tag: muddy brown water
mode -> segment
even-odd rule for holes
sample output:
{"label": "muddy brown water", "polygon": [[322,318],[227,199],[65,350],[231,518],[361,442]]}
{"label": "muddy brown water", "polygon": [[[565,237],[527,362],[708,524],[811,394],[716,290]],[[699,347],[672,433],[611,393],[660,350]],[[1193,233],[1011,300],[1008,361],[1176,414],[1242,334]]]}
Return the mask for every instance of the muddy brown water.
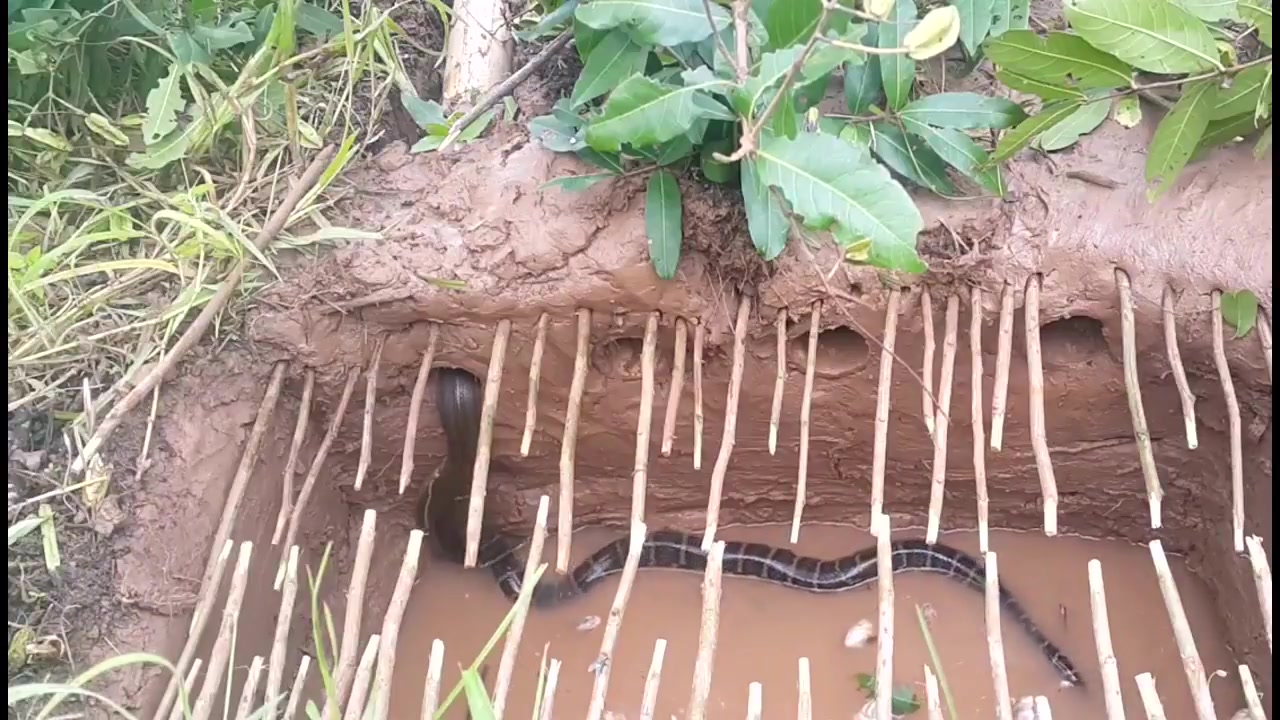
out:
{"label": "muddy brown water", "polygon": [[[990,548],[999,554],[1002,583],[1018,597],[1049,638],[1062,647],[1084,676],[1087,687],[1061,689],[1056,672],[1022,628],[1006,616],[1003,633],[1012,696],[1048,695],[1057,718],[1100,718],[1104,711],[1090,616],[1087,564],[1092,557],[1102,560],[1114,648],[1118,661],[1127,715],[1143,716],[1133,676],[1152,672],[1170,720],[1194,717],[1194,709],[1147,548],[1116,542],[993,531]],[[795,717],[798,658],[809,657],[815,718],[853,717],[864,700],[856,684],[859,673],[874,674],[875,642],[857,650],[845,647],[845,633],[862,618],[876,622],[876,585],[842,593],[814,594],[750,579],[725,576],[709,713],[710,718],[744,718],[750,682],[762,682],[765,716]],[[898,684],[912,684],[923,702],[923,665],[930,660],[915,610],[923,607],[960,717],[993,717],[993,691],[985,632],[983,594],[946,577],[903,573],[895,577],[895,676]],[[618,718],[636,719],[656,638],[668,640],[657,717],[685,717],[698,640],[701,587],[700,574],[642,568],[632,591],[615,651],[607,707]],[[431,643],[437,637],[446,643],[444,694],[458,681],[461,665],[470,664],[510,607],[487,572],[434,561],[422,574],[405,617],[398,646],[391,718],[417,718]],[[544,648],[563,664],[555,697],[555,718],[584,716],[594,680],[588,669],[599,652],[604,622],[585,630],[592,617],[606,619],[619,581],[615,575],[583,597],[556,608],[532,611],[526,625],[507,706],[509,718],[529,716]],[[1202,583],[1171,558],[1177,582],[1207,671],[1233,668],[1218,618]],[[797,551],[832,558],[874,544],[866,531],[829,525],[806,527]],[[787,545],[786,526],[725,528],[721,538]],[[575,535],[574,554],[577,561],[618,534],[606,530],[585,530]],[[1212,682],[1217,708],[1231,713],[1239,695],[1232,678]],[[975,532],[946,533],[940,541],[975,554],[978,543]],[[490,687],[496,674],[501,643],[488,659]],[[446,717],[465,718],[461,697]],[[917,537],[922,531],[902,530],[895,537]],[[553,558],[553,538],[544,557]]]}

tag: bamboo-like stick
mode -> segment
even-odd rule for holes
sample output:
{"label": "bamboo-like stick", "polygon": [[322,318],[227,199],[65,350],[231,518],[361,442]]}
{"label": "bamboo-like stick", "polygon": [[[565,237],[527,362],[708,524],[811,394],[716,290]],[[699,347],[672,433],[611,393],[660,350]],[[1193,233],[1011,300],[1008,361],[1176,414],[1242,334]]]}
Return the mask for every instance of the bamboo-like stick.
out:
{"label": "bamboo-like stick", "polygon": [[283,720],[294,720],[305,686],[311,659],[310,656],[303,655],[284,709]]}
{"label": "bamboo-like stick", "polygon": [[415,528],[410,531],[408,542],[394,589],[381,626],[381,641],[374,677],[373,704],[375,720],[386,720],[389,716],[392,684],[399,634],[414,583],[418,575],[419,560],[424,536],[423,530]]}
{"label": "bamboo-like stick", "polygon": [[[298,563],[300,548],[295,544],[289,548],[286,572],[267,670],[267,680],[265,696],[268,702],[279,695],[282,689],[288,650],[288,637],[292,622],[298,584]],[[277,715],[273,711],[269,717],[273,720]]]}
{"label": "bamboo-like stick", "polygon": [[[376,538],[376,511],[366,508],[362,521],[353,568],[349,582],[337,661],[334,672],[337,708],[343,708],[351,690],[359,657],[358,653],[365,593]],[[326,700],[323,717],[331,717],[335,709],[332,698]]]}
{"label": "bamboo-like stick", "polygon": [[283,473],[282,490],[282,500],[275,525],[271,542],[273,546],[279,544],[292,508],[294,492],[294,482],[298,460],[308,429],[315,382],[315,371],[308,367],[304,372],[304,384],[299,406],[299,413],[296,421],[289,452]]}
{"label": "bamboo-like stick", "polygon": [[574,370],[569,394],[564,426],[559,467],[560,486],[559,490],[556,571],[561,574],[568,573],[571,554],[573,522],[574,480],[577,436],[588,367],[591,327],[591,311],[581,307],[577,312],[577,337]]}
{"label": "bamboo-like stick", "polygon": [[939,379],[935,421],[933,431],[934,451],[932,467],[931,489],[927,533],[926,540],[931,544],[936,543],[940,530],[940,521],[944,497],[950,420],[950,410],[958,342],[959,299],[954,293],[948,295],[945,319],[945,331],[943,343],[943,361]]}
{"label": "bamboo-like stick", "polygon": [[983,389],[984,365],[982,349],[983,295],[981,288],[975,287],[970,290],[970,305],[971,319],[969,331],[971,370],[971,426],[973,446],[972,460],[974,469],[979,527],[979,551],[985,554],[989,548],[989,503],[985,459],[986,445],[983,406]]}
{"label": "bamboo-like stick", "polygon": [[928,664],[924,664],[924,669],[926,692],[926,698],[927,716],[928,720],[944,720],[944,717],[941,706],[941,701],[937,679]]}
{"label": "bamboo-like stick", "polygon": [[1024,307],[1029,385],[1029,398],[1031,439],[1043,496],[1044,531],[1047,536],[1055,536],[1057,532],[1057,518],[1058,492],[1047,439],[1044,400],[1044,383],[1040,337],[1039,307],[1041,283],[1041,275],[1034,275],[1027,281]]}
{"label": "bamboo-like stick", "polygon": [[1269,380],[1272,378],[1272,348],[1273,342],[1271,328],[1268,316],[1263,312],[1259,312],[1257,323],[1258,336],[1263,352]]}
{"label": "bamboo-like stick", "polygon": [[1099,659],[1107,720],[1124,720],[1125,716],[1118,667],[1112,644],[1102,567],[1099,560],[1091,559],[1088,564],[1088,571],[1091,613],[1096,651]]}
{"label": "bamboo-like stick", "polygon": [[560,660],[552,658],[549,663],[546,679],[543,690],[542,702],[538,720],[553,720],[555,694],[558,686],[558,678],[562,664]]}
{"label": "bamboo-like stick", "polygon": [[380,336],[376,342],[366,377],[365,403],[362,414],[362,424],[361,449],[354,484],[354,491],[360,491],[372,460],[373,424],[373,416],[376,403],[378,378],[381,360],[386,340],[385,336]]}
{"label": "bamboo-like stick", "polygon": [[1166,285],[1162,294],[1162,313],[1164,336],[1167,356],[1179,395],[1183,414],[1188,449],[1198,448],[1197,424],[1195,407],[1196,397],[1191,391],[1179,350],[1174,307],[1175,298],[1172,288]]}
{"label": "bamboo-like stick", "polygon": [[494,716],[498,720],[503,718],[508,694],[516,663],[530,604],[536,588],[531,587],[537,579],[537,570],[541,563],[546,536],[549,510],[549,497],[544,495],[540,498],[536,516],[534,530],[529,542],[529,548],[522,579],[522,588],[528,589],[528,599],[517,604],[513,618],[507,632],[492,695]]}
{"label": "bamboo-like stick", "polygon": [[762,684],[759,682],[753,682],[749,683],[748,704],[746,716],[747,720],[761,720],[762,716]]}
{"label": "bamboo-like stick", "polygon": [[999,323],[996,366],[992,396],[992,405],[991,448],[998,452],[1002,449],[1003,428],[1007,409],[1008,384],[1011,362],[1014,319],[1014,292],[1011,284],[1005,283],[1002,290]]}
{"label": "bamboo-like stick", "polygon": [[1251,720],[1266,720],[1264,709],[1250,668],[1245,664],[1240,664],[1238,668],[1242,689]]}
{"label": "bamboo-like stick", "polygon": [[412,394],[407,423],[399,482],[399,493],[403,494],[410,483],[415,465],[414,457],[421,410],[431,368],[433,363],[438,341],[439,325],[435,323],[430,324],[427,348],[423,353]]}
{"label": "bamboo-like stick", "polygon": [[549,316],[544,312],[539,316],[529,372],[529,376],[525,423],[521,444],[521,457],[528,457],[537,421],[537,403]]}
{"label": "bamboo-like stick", "polygon": [[435,716],[440,697],[440,688],[443,670],[443,663],[445,647],[443,641],[437,638],[432,641],[432,645],[424,687],[421,709],[421,720],[432,720]]}
{"label": "bamboo-like stick", "polygon": [[[285,547],[294,545],[302,518],[311,494],[317,481],[325,460],[340,429],[359,374],[358,369],[351,369],[348,374],[341,396],[329,426],[312,462],[291,514],[284,540]],[[275,589],[279,590],[283,581],[287,562],[282,556],[273,585]]]}
{"label": "bamboo-like stick", "polygon": [[686,711],[688,720],[704,720],[707,716],[707,703],[709,698],[718,632],[721,594],[721,585],[725,541],[715,541],[708,554],[702,589],[702,605],[698,649],[695,662],[691,695]]}
{"label": "bamboo-like stick", "polygon": [[776,455],[777,443],[782,407],[787,366],[786,348],[787,340],[787,308],[779,309],[775,322],[776,344],[776,360],[775,383],[771,409],[768,445],[770,455]]}
{"label": "bamboo-like stick", "polygon": [[[187,705],[189,706],[196,680],[203,663],[203,659],[197,658],[192,661],[190,668],[187,673],[182,685],[183,693],[187,699]],[[180,696],[178,700],[174,705],[168,716],[169,720],[182,720],[183,716],[183,704]]]}
{"label": "bamboo-like stick", "polygon": [[[894,354],[901,290],[896,287],[890,290],[886,308],[882,347],[879,365],[873,449],[871,516],[873,520],[883,512],[886,464],[887,458],[887,437],[890,415],[889,411],[891,395]],[[875,531],[875,523],[871,522],[872,530]]]}
{"label": "bamboo-like stick", "polygon": [[893,564],[891,538],[891,522],[889,516],[883,513],[871,519],[872,526],[878,526],[875,534],[877,539],[878,626],[876,672],[875,678],[877,691],[875,696],[876,718],[892,718],[892,701],[894,645],[894,607]]}
{"label": "bamboo-like stick", "polygon": [[379,650],[381,638],[378,634],[373,634],[369,638],[356,670],[350,698],[343,714],[343,720],[360,720],[365,716],[375,660]]}
{"label": "bamboo-like stick", "polygon": [[700,470],[702,462],[704,427],[705,421],[703,407],[703,358],[705,343],[705,326],[700,320],[695,326],[694,351],[693,357],[694,369],[693,373],[695,402],[694,413],[694,453],[693,462],[695,470]]}
{"label": "bamboo-like stick", "polygon": [[1147,720],[1167,720],[1163,706],[1156,689],[1154,679],[1151,673],[1142,673],[1134,677],[1136,682]]}
{"label": "bamboo-like stick", "polygon": [[257,655],[252,658],[234,716],[236,720],[247,720],[254,709],[254,702],[264,663],[264,657]]}
{"label": "bamboo-like stick", "polygon": [[999,720],[1012,720],[1012,702],[1010,694],[1002,635],[998,558],[995,552],[989,550],[985,555],[985,613],[989,658],[995,697],[995,717]]}
{"label": "bamboo-like stick", "polygon": [[1244,534],[1244,499],[1241,418],[1236,394],[1225,352],[1225,346],[1221,305],[1221,291],[1215,291],[1211,294],[1212,302],[1212,322],[1214,358],[1228,412],[1232,485],[1232,522],[1234,551],[1238,554],[1245,553]]}
{"label": "bamboo-like stick", "polygon": [[798,543],[803,510],[806,502],[810,430],[810,421],[821,315],[821,301],[815,301],[812,306],[809,332],[805,379],[803,389],[800,422],[800,442],[797,487],[790,538],[792,544]]}
{"label": "bamboo-like stick", "polygon": [[594,666],[596,670],[587,716],[588,720],[600,720],[604,714],[609,681],[615,655],[615,647],[631,591],[640,562],[647,529],[643,522],[635,521],[632,525],[627,557],[602,638],[600,652]]}
{"label": "bamboo-like stick", "polygon": [[500,394],[507,347],[511,331],[511,320],[502,318],[498,323],[493,342],[481,411],[479,435],[471,486],[466,533],[467,543],[463,567],[472,568],[477,565],[480,542],[496,412]]}
{"label": "bamboo-like stick", "polygon": [[1215,710],[1206,674],[1175,582],[1161,542],[1158,538],[1149,543],[1150,550],[1161,592],[1170,620],[1182,663],[1195,705],[1199,720],[1214,720],[1218,717]]}
{"label": "bamboo-like stick", "polygon": [[1264,621],[1269,650],[1272,648],[1272,581],[1271,572],[1262,539],[1258,536],[1252,535],[1246,538],[1246,544],[1250,565],[1256,588],[1260,609]]}
{"label": "bamboo-like stick", "polygon": [[661,448],[661,454],[665,457],[670,456],[672,450],[681,397],[683,390],[688,340],[688,327],[683,318],[677,317],[675,321],[675,339],[673,356],[672,373],[664,419]]}
{"label": "bamboo-like stick", "polygon": [[1117,268],[1114,273],[1121,311],[1124,374],[1129,408],[1141,467],[1145,482],[1149,507],[1151,527],[1156,530],[1162,527],[1162,507],[1163,492],[1155,460],[1143,404],[1138,367],[1135,313],[1129,277],[1124,270]]}
{"label": "bamboo-like stick", "polygon": [[218,633],[208,660],[205,674],[206,680],[196,701],[191,716],[192,720],[208,720],[214,704],[220,696],[219,690],[224,679],[224,672],[229,659],[232,639],[235,633],[245,592],[253,543],[245,540],[240,545],[236,564],[231,578],[231,582]]}
{"label": "bamboo-like stick", "polygon": [[813,720],[813,709],[810,666],[809,658],[802,657],[798,659],[798,720]]}
{"label": "bamboo-like stick", "polygon": [[927,286],[923,286],[921,290],[921,309],[924,338],[924,346],[921,375],[923,385],[922,392],[922,412],[928,433],[932,437],[935,428],[933,384],[933,373],[936,347],[931,294]]}
{"label": "bamboo-like stick", "polygon": [[1052,720],[1052,714],[1049,702],[1047,696],[1035,696],[1034,702],[1037,720]]}
{"label": "bamboo-like stick", "polygon": [[661,674],[667,643],[665,639],[658,638],[655,643],[650,665],[646,675],[639,714],[640,720],[654,720],[656,709],[657,697],[660,685]]}
{"label": "bamboo-like stick", "polygon": [[739,400],[745,363],[745,340],[751,300],[744,294],[740,299],[735,327],[732,372],[726,402],[726,416],[718,456],[712,472],[707,512],[707,519],[702,546],[703,552],[709,552],[715,540],[718,524],[724,481],[735,443]]}
{"label": "bamboo-like stick", "polygon": [[655,389],[655,371],[658,322],[658,312],[651,312],[647,318],[641,358],[642,378],[641,394],[636,435],[635,462],[633,474],[632,503],[631,520],[633,524],[644,520],[647,489],[648,462]]}

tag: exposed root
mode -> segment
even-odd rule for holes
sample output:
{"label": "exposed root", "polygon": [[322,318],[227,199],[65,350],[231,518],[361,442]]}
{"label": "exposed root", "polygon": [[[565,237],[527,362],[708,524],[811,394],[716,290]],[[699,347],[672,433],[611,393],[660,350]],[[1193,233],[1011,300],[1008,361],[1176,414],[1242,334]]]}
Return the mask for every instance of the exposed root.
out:
{"label": "exposed root", "polygon": [[463,567],[472,568],[477,564],[484,511],[485,499],[492,448],[493,431],[506,357],[506,351],[511,331],[511,320],[502,318],[498,323],[493,342],[482,404],[478,442],[470,492],[466,533],[467,543]]}
{"label": "exposed root", "polygon": [[529,376],[525,423],[521,444],[521,457],[528,457],[537,421],[537,403],[549,317],[548,313],[544,312],[539,317],[529,370]]}
{"label": "exposed root", "polygon": [[1120,301],[1124,368],[1126,391],[1140,463],[1145,482],[1149,507],[1151,527],[1156,530],[1162,527],[1161,511],[1163,492],[1154,456],[1143,403],[1138,368],[1136,330],[1133,301],[1129,277],[1122,269],[1115,269],[1115,278]]}
{"label": "exposed root", "polygon": [[812,306],[809,333],[805,380],[803,388],[800,429],[799,463],[796,496],[790,538],[792,544],[798,543],[803,511],[806,499],[810,430],[810,420],[821,317],[821,301],[815,301]]}
{"label": "exposed root", "polygon": [[574,369],[569,395],[562,441],[559,468],[560,478],[557,537],[557,572],[563,574],[569,571],[573,525],[574,480],[577,436],[588,367],[591,329],[591,314],[589,309],[581,308],[577,310],[577,338]]}
{"label": "exposed root", "polygon": [[1186,431],[1187,444],[1190,449],[1198,448],[1197,426],[1195,408],[1196,399],[1190,388],[1180,354],[1177,337],[1176,320],[1174,309],[1174,291],[1166,285],[1162,294],[1162,315],[1164,335],[1168,360],[1180,398]]}

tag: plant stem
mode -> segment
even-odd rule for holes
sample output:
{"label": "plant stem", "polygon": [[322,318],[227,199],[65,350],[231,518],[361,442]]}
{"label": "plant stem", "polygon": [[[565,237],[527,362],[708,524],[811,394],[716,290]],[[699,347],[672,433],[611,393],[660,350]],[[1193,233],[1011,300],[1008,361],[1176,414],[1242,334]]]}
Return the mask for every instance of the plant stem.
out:
{"label": "plant stem", "polygon": [[815,39],[836,47],[857,51],[872,55],[895,55],[907,53],[911,51],[906,47],[885,48],[869,47],[859,44],[836,40],[815,35]]}
{"label": "plant stem", "polygon": [[1250,61],[1218,70],[1203,73],[1174,79],[1142,84],[1136,84],[1129,88],[1124,88],[1097,100],[1109,100],[1135,94],[1139,94],[1149,98],[1153,94],[1149,91],[1161,88],[1178,87],[1195,82],[1223,77],[1230,77],[1250,68],[1271,63],[1273,55],[1268,55]]}
{"label": "plant stem", "polygon": [[925,640],[930,659],[938,678],[943,695],[947,703],[950,720],[959,720],[954,699],[940,662],[940,658],[923,611],[917,603],[916,612],[918,621]]}

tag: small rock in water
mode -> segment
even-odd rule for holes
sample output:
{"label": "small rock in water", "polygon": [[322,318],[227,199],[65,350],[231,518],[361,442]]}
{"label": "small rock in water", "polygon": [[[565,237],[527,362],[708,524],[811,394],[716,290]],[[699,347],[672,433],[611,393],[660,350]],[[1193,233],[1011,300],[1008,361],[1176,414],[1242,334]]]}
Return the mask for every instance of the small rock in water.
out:
{"label": "small rock in water", "polygon": [[576,630],[583,632],[591,631],[600,625],[602,621],[600,617],[595,615],[587,615],[580,621],[576,627]]}
{"label": "small rock in water", "polygon": [[869,619],[864,618],[858,621],[855,625],[850,628],[845,637],[844,643],[847,648],[856,649],[865,647],[874,637],[875,633],[873,625]]}

